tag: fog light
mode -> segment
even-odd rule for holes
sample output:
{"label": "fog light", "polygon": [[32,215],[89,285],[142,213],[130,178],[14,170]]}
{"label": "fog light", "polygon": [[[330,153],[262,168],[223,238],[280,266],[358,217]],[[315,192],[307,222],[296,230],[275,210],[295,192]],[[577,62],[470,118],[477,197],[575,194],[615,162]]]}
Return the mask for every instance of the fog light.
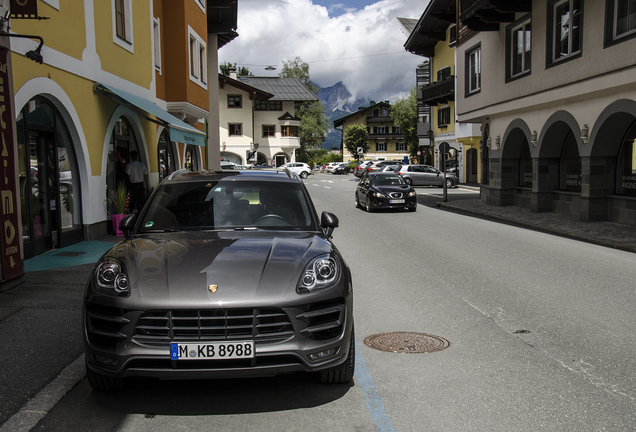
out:
{"label": "fog light", "polygon": [[309,359],[313,361],[315,361],[323,359],[332,356],[336,353],[337,349],[338,348],[333,348],[328,350],[327,350],[316,353],[310,354],[308,354]]}
{"label": "fog light", "polygon": [[99,355],[94,355],[95,360],[98,362],[108,366],[116,366],[119,364],[119,360],[101,356]]}

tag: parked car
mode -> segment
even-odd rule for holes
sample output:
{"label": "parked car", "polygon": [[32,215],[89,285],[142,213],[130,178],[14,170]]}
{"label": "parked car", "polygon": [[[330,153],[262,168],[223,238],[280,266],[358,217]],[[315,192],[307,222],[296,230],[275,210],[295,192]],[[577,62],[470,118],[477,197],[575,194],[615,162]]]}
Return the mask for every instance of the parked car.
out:
{"label": "parked car", "polygon": [[367,172],[368,171],[372,172],[379,171],[385,166],[400,164],[401,162],[393,160],[384,160],[380,161],[375,161],[371,166],[367,168]]}
{"label": "parked car", "polygon": [[402,165],[397,164],[395,165],[385,165],[378,171],[381,172],[397,172],[400,168]]}
{"label": "parked car", "polygon": [[358,165],[355,170],[353,174],[357,177],[362,177],[365,171],[366,172],[368,167],[374,162],[372,161],[365,161]]}
{"label": "parked car", "polygon": [[[434,186],[443,187],[444,181],[444,173],[434,167],[426,165],[402,165],[398,172],[408,184],[418,186]],[[458,178],[450,174],[446,174],[446,184],[449,189],[459,184]]]}
{"label": "parked car", "polygon": [[341,163],[333,170],[333,174],[347,175],[349,172],[349,164],[348,162],[345,162]]}
{"label": "parked car", "polygon": [[282,169],[286,168],[300,176],[303,179],[307,179],[308,175],[312,174],[312,170],[308,164],[301,162],[290,162],[281,166]]}
{"label": "parked car", "polygon": [[333,173],[333,170],[342,162],[329,162],[323,167],[323,171],[325,171],[329,173]]}
{"label": "parked car", "polygon": [[319,219],[306,188],[299,178],[282,171],[237,170],[230,172],[176,172],[159,184],[141,214],[128,215],[120,224],[126,239],[115,245],[97,263],[87,282],[82,309],[83,333],[87,378],[94,390],[122,389],[128,377],[143,376],[167,379],[267,376],[300,371],[317,373],[323,383],[348,383],[353,378],[355,361],[352,282],[350,269],[330,239],[339,219],[329,212],[323,212]]}
{"label": "parked car", "polygon": [[416,211],[417,207],[417,198],[415,190],[408,184],[404,181],[403,177],[396,173],[384,172],[371,172],[369,173],[364,173],[355,191],[355,204],[356,208],[364,207],[368,213],[376,209],[398,208],[402,209],[406,208],[410,211]]}
{"label": "parked car", "polygon": [[220,161],[220,166],[221,170],[233,170],[237,169],[236,165],[232,162],[228,161]]}

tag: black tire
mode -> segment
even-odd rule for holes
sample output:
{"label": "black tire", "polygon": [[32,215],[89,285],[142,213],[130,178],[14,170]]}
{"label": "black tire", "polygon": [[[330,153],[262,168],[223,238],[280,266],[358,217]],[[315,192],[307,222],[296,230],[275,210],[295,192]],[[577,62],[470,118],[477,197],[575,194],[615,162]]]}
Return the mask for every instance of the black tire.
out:
{"label": "black tire", "polygon": [[413,183],[412,179],[411,179],[407,177],[404,178],[406,184],[410,185],[414,184]]}
{"label": "black tire", "polygon": [[353,378],[355,370],[355,333],[353,327],[352,329],[348,354],[346,361],[342,365],[320,372],[320,382],[323,384],[345,384],[350,382]]}
{"label": "black tire", "polygon": [[366,208],[365,206],[366,211],[370,213],[373,210],[371,205],[370,204],[370,200],[369,196],[367,196],[366,203]]}
{"label": "black tire", "polygon": [[414,207],[407,209],[411,212],[415,212],[417,209],[417,207]]}
{"label": "black tire", "polygon": [[96,390],[100,391],[104,391],[123,390],[125,387],[125,380],[122,378],[114,378],[103,375],[93,371],[86,364],[86,372],[88,381],[91,387]]}
{"label": "black tire", "polygon": [[446,184],[447,188],[452,188],[454,187],[454,183],[452,179],[446,179]]}
{"label": "black tire", "polygon": [[300,176],[302,179],[306,179],[308,177],[308,173],[306,171],[302,171],[304,172],[301,172]]}
{"label": "black tire", "polygon": [[362,206],[360,205],[359,198],[357,193],[355,193],[355,207],[357,208],[361,208]]}

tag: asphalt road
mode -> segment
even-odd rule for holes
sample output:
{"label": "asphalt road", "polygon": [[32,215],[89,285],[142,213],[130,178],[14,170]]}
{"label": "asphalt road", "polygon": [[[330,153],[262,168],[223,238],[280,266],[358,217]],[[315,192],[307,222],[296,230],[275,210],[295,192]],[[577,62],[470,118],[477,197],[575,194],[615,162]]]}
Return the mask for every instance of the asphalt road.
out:
{"label": "asphalt road", "polygon": [[[278,431],[547,431],[636,431],[636,338],[632,331],[636,323],[635,306],[636,255],[442,210],[422,204],[416,212],[367,212],[354,208],[353,194],[356,184],[352,177],[316,174],[305,181],[318,211],[328,210],[339,216],[340,224],[333,239],[353,271],[358,359],[354,384],[345,386],[321,386],[304,374],[269,379],[169,382],[135,381],[129,391],[113,393],[93,392],[84,379],[38,425],[35,430],[150,431],[169,430]],[[398,331],[420,332],[447,338],[451,346],[441,351],[422,354],[396,354],[375,350],[362,343],[367,336]],[[420,202],[430,204],[441,198],[439,189],[418,188]],[[456,189],[449,191],[450,198],[470,199],[470,192]]]}

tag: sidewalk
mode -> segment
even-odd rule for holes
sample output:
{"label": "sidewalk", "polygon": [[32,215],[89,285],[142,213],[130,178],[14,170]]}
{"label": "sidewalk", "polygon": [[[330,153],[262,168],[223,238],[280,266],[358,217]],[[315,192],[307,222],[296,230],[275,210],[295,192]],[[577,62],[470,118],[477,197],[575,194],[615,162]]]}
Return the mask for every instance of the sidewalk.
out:
{"label": "sidewalk", "polygon": [[[583,222],[573,216],[555,213],[533,213],[528,209],[515,206],[506,206],[502,207],[487,204],[478,199],[466,199],[447,202],[439,202],[437,206],[446,210],[464,213],[505,223],[519,226],[603,246],[636,253],[636,226],[630,226],[609,222]],[[472,186],[460,186],[460,188],[475,190]]]}

